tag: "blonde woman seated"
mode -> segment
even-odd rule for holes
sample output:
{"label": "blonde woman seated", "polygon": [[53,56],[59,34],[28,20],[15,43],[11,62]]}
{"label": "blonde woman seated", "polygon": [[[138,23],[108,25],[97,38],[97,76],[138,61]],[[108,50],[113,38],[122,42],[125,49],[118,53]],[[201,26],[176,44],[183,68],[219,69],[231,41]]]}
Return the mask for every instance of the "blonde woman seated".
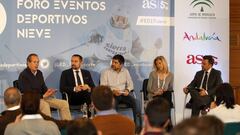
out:
{"label": "blonde woman seated", "polygon": [[210,110],[208,113],[208,115],[214,115],[220,119],[225,123],[234,122],[240,122],[240,106],[236,104],[235,103],[234,94],[232,86],[228,83],[222,83],[216,90],[216,101],[211,103]]}
{"label": "blonde woman seated", "polygon": [[165,98],[170,104],[172,108],[172,99],[171,92],[173,89],[173,74],[169,71],[167,62],[164,56],[157,56],[154,60],[153,64],[153,68],[154,70],[150,73],[147,87],[148,95],[149,100],[153,100],[151,99],[161,97]]}

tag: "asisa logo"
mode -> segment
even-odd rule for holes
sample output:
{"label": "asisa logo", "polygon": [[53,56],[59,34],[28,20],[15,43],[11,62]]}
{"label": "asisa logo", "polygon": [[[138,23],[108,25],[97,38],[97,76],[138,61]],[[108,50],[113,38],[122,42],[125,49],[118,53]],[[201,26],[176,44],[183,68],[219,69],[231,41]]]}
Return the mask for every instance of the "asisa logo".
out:
{"label": "asisa logo", "polygon": [[201,34],[200,35],[197,31],[195,34],[190,34],[186,32],[184,32],[183,40],[192,41],[200,40],[201,41],[218,41],[220,42],[221,40],[217,34],[215,32],[211,34],[206,34],[205,32]]}
{"label": "asisa logo", "polygon": [[204,12],[204,7],[206,7],[206,6],[210,8],[212,8],[212,6],[214,6],[213,2],[210,0],[192,0],[191,4],[190,5],[194,7],[192,8],[199,7],[200,7],[200,11],[203,12]]}
{"label": "asisa logo", "polygon": [[[188,57],[187,58],[186,63],[189,64],[202,64],[203,56],[205,55],[196,55],[190,54],[186,56]],[[213,55],[214,61],[214,65],[217,65],[218,63],[218,57],[214,56]]]}
{"label": "asisa logo", "polygon": [[6,26],[7,16],[6,17],[6,12],[3,5],[0,3],[0,34],[3,32]]}
{"label": "asisa logo", "polygon": [[163,0],[143,0],[143,2],[141,3],[143,3],[142,7],[145,9],[157,9],[168,10],[168,2],[167,2]]}

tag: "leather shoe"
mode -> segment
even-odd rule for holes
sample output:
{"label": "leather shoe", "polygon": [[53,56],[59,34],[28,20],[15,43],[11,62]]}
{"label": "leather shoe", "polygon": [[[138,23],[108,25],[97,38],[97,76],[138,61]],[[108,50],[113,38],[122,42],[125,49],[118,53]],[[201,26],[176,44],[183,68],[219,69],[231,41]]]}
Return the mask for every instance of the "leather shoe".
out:
{"label": "leather shoe", "polygon": [[201,110],[201,115],[205,115],[209,112],[210,108],[208,107],[206,107]]}
{"label": "leather shoe", "polygon": [[191,109],[192,108],[192,104],[189,102],[184,106],[187,108]]}

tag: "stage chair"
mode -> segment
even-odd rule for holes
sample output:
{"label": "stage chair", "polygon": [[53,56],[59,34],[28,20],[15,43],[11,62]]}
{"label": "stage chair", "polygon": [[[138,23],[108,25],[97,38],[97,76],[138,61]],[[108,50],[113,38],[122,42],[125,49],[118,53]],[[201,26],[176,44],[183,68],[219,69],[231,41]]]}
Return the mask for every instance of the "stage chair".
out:
{"label": "stage chair", "polygon": [[186,116],[185,112],[187,112],[185,111],[190,109],[190,112],[192,108],[187,106],[187,100],[190,94],[191,93],[186,93],[188,94],[185,94],[183,108],[183,119],[187,118],[184,116]]}

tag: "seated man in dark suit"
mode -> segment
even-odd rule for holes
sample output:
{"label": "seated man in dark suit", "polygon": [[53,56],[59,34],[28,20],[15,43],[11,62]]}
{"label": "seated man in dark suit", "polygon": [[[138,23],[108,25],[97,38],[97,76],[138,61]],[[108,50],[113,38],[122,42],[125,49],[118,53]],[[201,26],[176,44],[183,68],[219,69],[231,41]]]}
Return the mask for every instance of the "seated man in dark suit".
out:
{"label": "seated man in dark suit", "polygon": [[90,73],[89,71],[82,69],[81,68],[82,63],[83,61],[82,56],[81,56],[77,54],[73,54],[71,60],[71,68],[63,71],[61,75],[60,84],[60,90],[67,93],[69,97],[69,104],[72,105],[80,105],[86,103],[89,105],[91,104],[91,100],[90,97],[91,91],[95,86]]}
{"label": "seated man in dark suit", "polygon": [[206,108],[210,106],[210,102],[213,101],[213,100],[215,96],[217,86],[221,84],[222,82],[221,73],[220,71],[213,68],[214,60],[212,56],[211,55],[207,55],[203,57],[202,64],[202,70],[197,72],[195,75],[194,79],[192,81],[187,87],[183,88],[184,93],[186,93],[186,95],[189,91],[192,98],[192,116],[198,116],[201,109],[205,110]]}

